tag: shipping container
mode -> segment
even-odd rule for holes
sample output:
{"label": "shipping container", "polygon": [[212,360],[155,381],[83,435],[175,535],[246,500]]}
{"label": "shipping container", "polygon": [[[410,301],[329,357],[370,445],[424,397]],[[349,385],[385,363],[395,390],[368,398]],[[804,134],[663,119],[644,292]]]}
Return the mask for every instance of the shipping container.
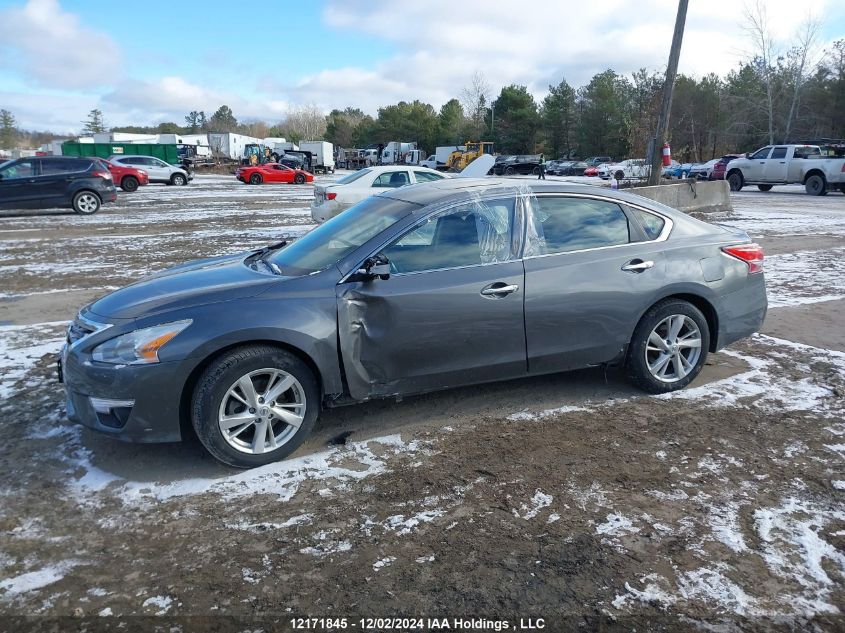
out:
{"label": "shipping container", "polygon": [[155,157],[171,164],[180,164],[180,158],[176,144],[111,143],[90,143],[64,142],[61,147],[63,156],[80,156],[87,157],[94,156],[102,158],[107,158],[113,155],[138,155]]}

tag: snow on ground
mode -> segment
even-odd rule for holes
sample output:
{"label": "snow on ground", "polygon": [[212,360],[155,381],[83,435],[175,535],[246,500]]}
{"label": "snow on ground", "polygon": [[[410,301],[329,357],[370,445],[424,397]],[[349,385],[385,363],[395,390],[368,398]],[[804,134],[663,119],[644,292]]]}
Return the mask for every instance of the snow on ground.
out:
{"label": "snow on ground", "polygon": [[[65,339],[64,329],[66,325],[63,321],[56,323],[46,323],[30,326],[0,326],[0,403],[4,403],[19,390],[27,388],[27,384],[23,382],[38,360],[47,355],[54,359]],[[31,386],[38,386],[38,380]]]}

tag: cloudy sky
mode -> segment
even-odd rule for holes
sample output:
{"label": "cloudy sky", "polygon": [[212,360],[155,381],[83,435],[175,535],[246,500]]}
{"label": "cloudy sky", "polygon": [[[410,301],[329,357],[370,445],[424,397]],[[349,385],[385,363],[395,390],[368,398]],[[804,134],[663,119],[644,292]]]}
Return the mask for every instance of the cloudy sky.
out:
{"label": "cloudy sky", "polygon": [[[210,0],[204,2],[67,0],[0,0],[0,107],[13,111],[21,127],[75,134],[90,108],[101,108],[109,125],[181,122],[189,110],[211,111],[227,103],[239,119],[280,120],[289,104],[314,103],[326,110],[352,105],[374,114],[379,106],[419,98],[438,107],[466,87],[475,71],[482,71],[496,92],[510,82],[526,85],[539,98],[563,78],[578,87],[607,67],[626,74],[641,67],[662,71],[668,54],[677,6],[676,0],[522,0],[516,3],[487,0],[430,0],[412,3],[398,0],[325,0],[321,2],[280,2],[238,3]],[[691,0],[679,71],[695,75],[728,72],[749,49],[741,27],[743,0]],[[845,37],[845,2],[841,0],[765,0],[773,32],[784,47],[809,10],[823,18],[823,43]]]}

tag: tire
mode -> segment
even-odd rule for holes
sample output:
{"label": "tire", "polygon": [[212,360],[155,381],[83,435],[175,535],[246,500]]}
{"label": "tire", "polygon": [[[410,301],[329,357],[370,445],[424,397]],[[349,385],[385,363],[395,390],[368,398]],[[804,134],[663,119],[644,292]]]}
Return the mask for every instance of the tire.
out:
{"label": "tire", "polygon": [[[273,346],[256,345],[236,348],[225,353],[213,361],[200,376],[193,394],[191,410],[191,421],[200,441],[213,457],[225,464],[238,468],[253,468],[283,459],[299,447],[311,431],[319,414],[320,394],[316,378],[307,365],[295,355]],[[286,408],[274,407],[258,398],[274,385],[281,386],[282,380],[293,383],[275,398],[285,398]],[[299,418],[299,427],[287,423],[280,417],[273,418],[273,412],[282,410],[292,418]],[[225,426],[225,416],[231,416],[229,440],[220,426]],[[280,444],[273,450],[268,430],[273,431],[273,441]],[[252,395],[243,388],[243,384],[252,384]],[[264,431],[265,435],[256,437],[259,431]],[[256,405],[251,408],[244,400]]]}
{"label": "tire", "polygon": [[179,186],[183,186],[187,184],[187,179],[185,175],[180,173],[174,173],[171,177],[170,182],[172,185]]}
{"label": "tire", "polygon": [[617,171],[614,175],[614,178],[618,181],[620,181],[624,179],[624,172],[620,170],[621,171]]}
{"label": "tire", "polygon": [[249,184],[255,185],[259,185],[263,183],[263,179],[261,175],[257,173],[253,173],[250,177],[249,180]]}
{"label": "tire", "polygon": [[827,183],[823,176],[816,174],[812,174],[805,182],[805,190],[807,194],[817,196],[822,196],[827,194]]}
{"label": "tire", "polygon": [[[705,363],[709,349],[710,335],[708,323],[702,312],[689,302],[678,299],[667,299],[652,306],[641,319],[634,331],[626,358],[626,368],[629,379],[639,388],[650,393],[664,393],[684,388],[697,377]],[[681,318],[680,331],[672,338],[671,327]],[[657,346],[651,337],[653,333],[657,334],[663,348]],[[697,336],[699,347],[687,345],[683,343],[695,341]],[[670,340],[670,346],[666,349],[665,340]]]}
{"label": "tire", "polygon": [[101,201],[98,195],[90,191],[80,191],[74,195],[72,202],[72,208],[77,214],[84,215],[91,215],[97,212],[101,206]]}
{"label": "tire", "polygon": [[306,178],[304,174],[299,173],[297,174],[296,174],[294,178],[294,182],[297,184],[303,184],[306,182]]}
{"label": "tire", "polygon": [[758,189],[762,192],[767,192],[771,190],[773,186],[771,185],[770,185],[761,184],[757,185]]}
{"label": "tire", "polygon": [[732,172],[727,177],[729,185],[730,191],[739,191],[743,188],[744,184],[744,180],[742,174],[739,172]]}
{"label": "tire", "polygon": [[539,167],[536,167],[532,169],[532,175],[539,175],[540,172]]}
{"label": "tire", "polygon": [[512,175],[514,174],[514,170],[512,167],[508,167],[505,171],[505,175]]}
{"label": "tire", "polygon": [[139,188],[139,184],[138,179],[133,176],[125,176],[121,181],[120,186],[124,191],[129,192],[134,192]]}

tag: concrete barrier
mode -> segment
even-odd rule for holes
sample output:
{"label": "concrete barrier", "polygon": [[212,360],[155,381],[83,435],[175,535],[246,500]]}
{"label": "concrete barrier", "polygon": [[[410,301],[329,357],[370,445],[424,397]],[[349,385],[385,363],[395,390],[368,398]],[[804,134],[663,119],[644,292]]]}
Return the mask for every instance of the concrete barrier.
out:
{"label": "concrete barrier", "polygon": [[699,181],[688,179],[681,182],[648,187],[636,187],[627,191],[653,200],[688,213],[695,213],[728,212],[732,211],[729,185],[725,180],[711,181]]}

